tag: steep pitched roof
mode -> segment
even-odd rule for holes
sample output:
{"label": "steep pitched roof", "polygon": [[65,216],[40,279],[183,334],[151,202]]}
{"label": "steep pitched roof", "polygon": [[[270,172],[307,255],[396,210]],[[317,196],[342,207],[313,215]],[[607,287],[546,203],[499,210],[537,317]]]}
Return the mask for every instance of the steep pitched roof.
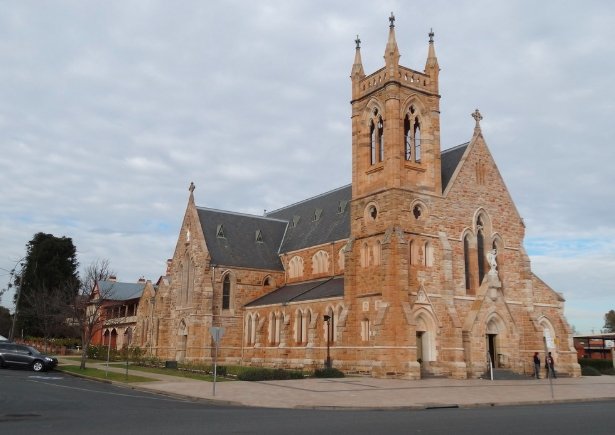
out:
{"label": "steep pitched roof", "polygon": [[[284,270],[278,254],[346,239],[350,237],[350,215],[351,185],[347,185],[322,194],[270,212],[263,216],[258,216],[231,212],[207,208],[197,207],[197,211],[212,263],[218,265],[242,267],[271,270]],[[468,145],[466,143],[441,152],[442,184],[444,189],[451,179]]]}
{"label": "steep pitched roof", "polygon": [[212,263],[216,265],[243,267],[258,269],[279,270],[284,270],[278,254],[287,224],[286,221],[259,216],[236,213],[206,208],[197,207],[198,215]]}
{"label": "steep pitched roof", "polygon": [[459,163],[469,144],[469,142],[465,143],[446,150],[441,153],[441,170],[442,190],[445,190],[455,171]]}
{"label": "steep pitched roof", "polygon": [[298,302],[337,297],[342,297],[344,294],[344,279],[340,277],[326,279],[295,284],[286,285],[267,294],[247,304],[246,307],[253,307],[294,302]]}
{"label": "steep pitched roof", "polygon": [[288,252],[322,244],[345,239],[350,236],[350,221],[349,202],[351,198],[351,184],[314,197],[268,213],[267,217],[288,221],[289,225],[279,252]]}
{"label": "steep pitched roof", "polygon": [[118,282],[105,280],[103,281],[98,281],[98,287],[101,295],[105,300],[122,301],[140,298],[145,287],[145,283],[134,283]]}

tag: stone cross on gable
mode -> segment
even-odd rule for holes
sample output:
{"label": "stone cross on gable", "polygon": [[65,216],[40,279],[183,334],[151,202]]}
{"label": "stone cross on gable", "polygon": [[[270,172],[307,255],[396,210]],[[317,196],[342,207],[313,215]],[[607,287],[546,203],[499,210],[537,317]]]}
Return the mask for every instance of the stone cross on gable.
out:
{"label": "stone cross on gable", "polygon": [[355,38],[356,48],[359,49],[360,47],[361,39],[360,41],[359,36],[358,34],[356,40]]}
{"label": "stone cross on gable", "polygon": [[476,120],[476,124],[475,128],[480,128],[480,122],[483,118],[478,108],[472,113],[472,117]]}
{"label": "stone cross on gable", "polygon": [[391,14],[389,18],[390,23],[390,27],[394,27],[395,17],[392,11]]}

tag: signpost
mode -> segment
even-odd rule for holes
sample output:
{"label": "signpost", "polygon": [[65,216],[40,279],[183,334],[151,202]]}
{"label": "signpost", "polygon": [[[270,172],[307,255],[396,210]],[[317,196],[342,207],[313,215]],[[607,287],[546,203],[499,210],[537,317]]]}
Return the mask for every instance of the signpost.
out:
{"label": "signpost", "polygon": [[211,326],[209,329],[215,344],[214,363],[214,369],[213,392],[213,396],[215,396],[216,389],[217,367],[217,357],[219,345],[221,339],[225,331],[224,327],[217,327]]}

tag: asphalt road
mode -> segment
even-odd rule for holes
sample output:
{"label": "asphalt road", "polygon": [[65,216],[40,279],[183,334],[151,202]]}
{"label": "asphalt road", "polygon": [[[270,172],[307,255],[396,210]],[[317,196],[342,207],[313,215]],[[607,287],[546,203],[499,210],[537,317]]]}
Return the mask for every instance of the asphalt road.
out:
{"label": "asphalt road", "polygon": [[299,410],[231,407],[166,397],[112,385],[77,378],[57,372],[37,374],[23,370],[0,370],[0,435],[36,434],[54,435],[79,434],[247,434],[251,433],[276,434],[462,434],[535,434],[548,435],[615,434],[614,402],[589,402],[539,406],[489,407],[458,409],[445,409],[384,411],[330,410]]}

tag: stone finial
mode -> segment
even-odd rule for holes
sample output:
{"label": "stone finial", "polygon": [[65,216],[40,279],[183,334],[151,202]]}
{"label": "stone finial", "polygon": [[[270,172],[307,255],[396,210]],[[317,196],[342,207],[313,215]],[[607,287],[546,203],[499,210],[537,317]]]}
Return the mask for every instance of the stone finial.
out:
{"label": "stone finial", "polygon": [[389,18],[390,24],[390,26],[391,28],[395,26],[394,21],[395,23],[395,17],[393,12],[391,12],[391,14]]}
{"label": "stone finial", "polygon": [[433,40],[435,33],[434,35],[433,28],[430,28],[430,31],[428,35],[429,37],[429,43],[433,43],[434,42],[434,38]]}
{"label": "stone finial", "polygon": [[480,128],[480,122],[483,118],[478,108],[472,113],[472,117],[475,119],[476,123],[475,128]]}
{"label": "stone finial", "polygon": [[192,182],[191,181],[189,188],[190,193],[192,193],[195,189],[195,184]]}
{"label": "stone finial", "polygon": [[356,48],[356,49],[360,49],[361,39],[360,41],[359,36],[358,34],[355,40]]}

